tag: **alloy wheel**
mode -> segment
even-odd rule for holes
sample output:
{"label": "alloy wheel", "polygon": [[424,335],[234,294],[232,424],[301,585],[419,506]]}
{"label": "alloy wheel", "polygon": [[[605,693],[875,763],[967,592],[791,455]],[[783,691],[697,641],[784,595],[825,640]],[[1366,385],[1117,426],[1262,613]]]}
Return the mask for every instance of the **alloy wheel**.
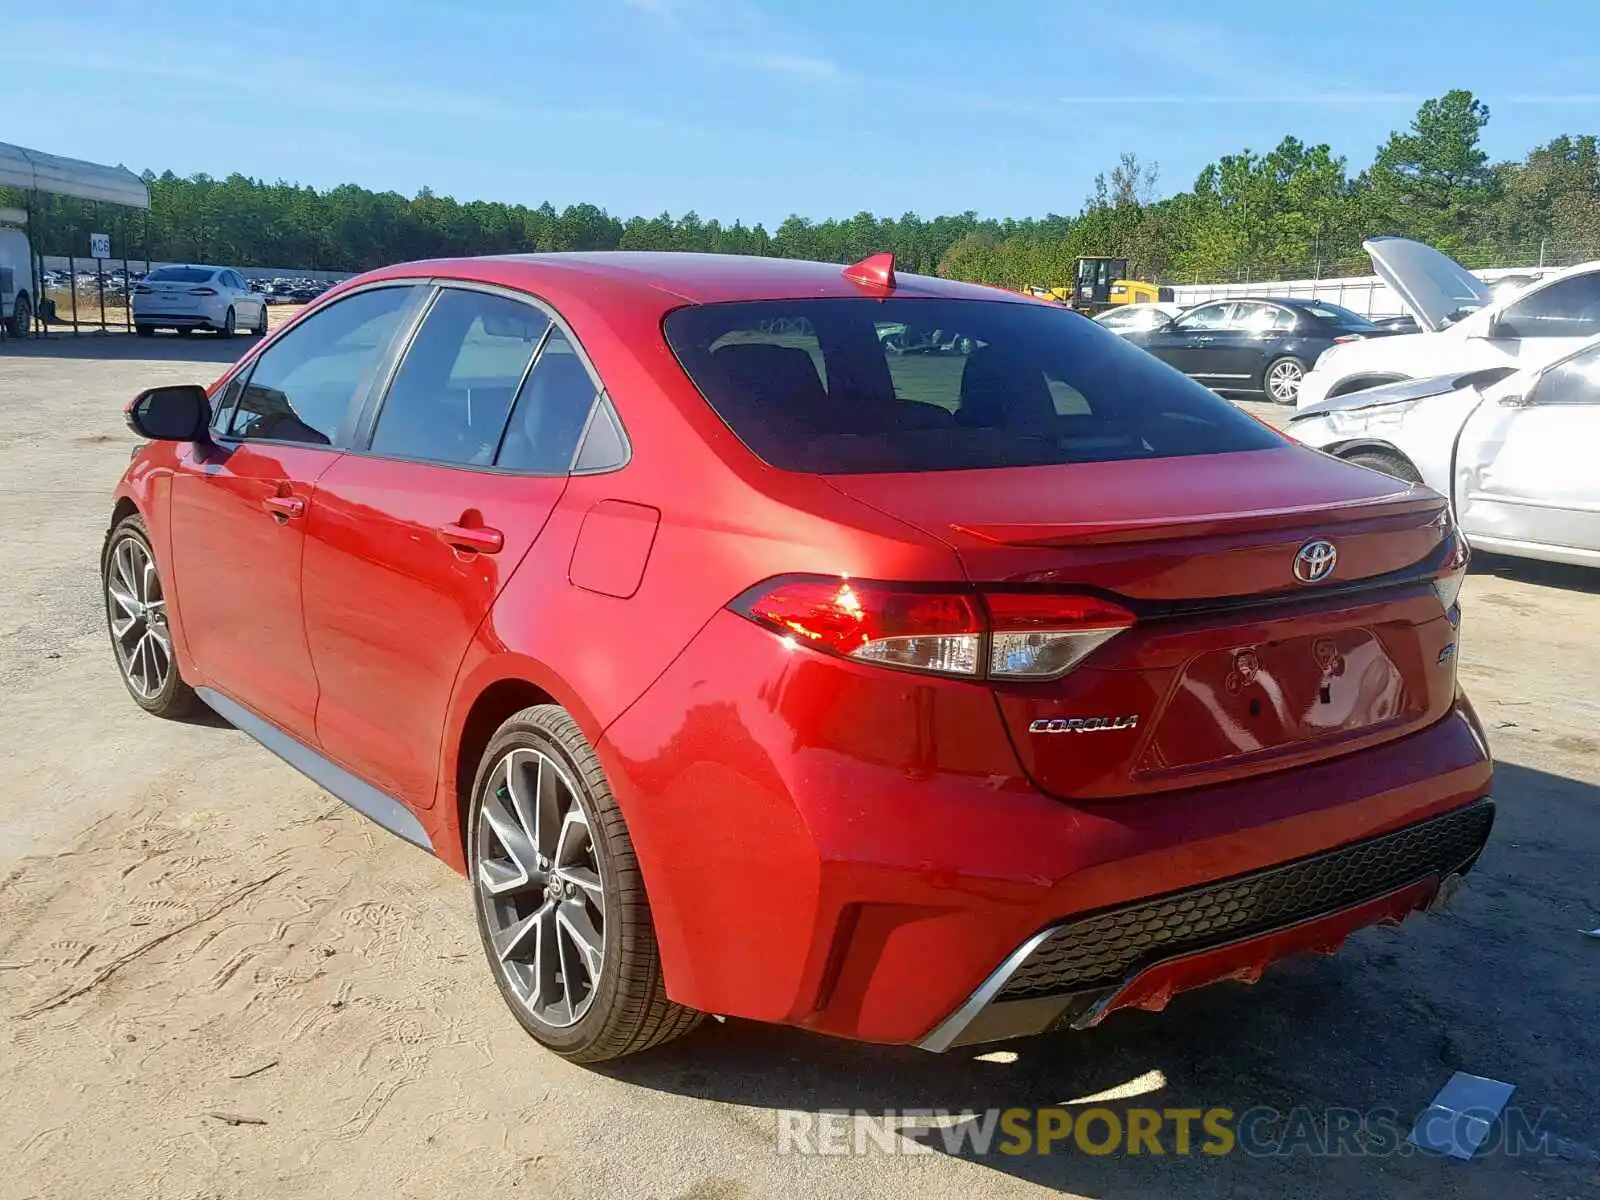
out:
{"label": "alloy wheel", "polygon": [[1268,373],[1268,390],[1273,400],[1282,404],[1293,403],[1297,397],[1304,372],[1300,364],[1294,360],[1284,359],[1273,364]]}
{"label": "alloy wheel", "polygon": [[131,689],[143,699],[153,700],[164,691],[173,668],[171,639],[159,577],[147,547],[136,537],[123,537],[112,550],[104,586],[112,636],[120,667]]}
{"label": "alloy wheel", "polygon": [[538,750],[521,747],[508,751],[486,778],[475,833],[476,866],[474,884],[497,966],[517,1002],[539,1023],[556,1029],[571,1026],[583,1018],[596,996],[605,962],[605,902],[600,863],[587,815],[575,784],[557,760]]}

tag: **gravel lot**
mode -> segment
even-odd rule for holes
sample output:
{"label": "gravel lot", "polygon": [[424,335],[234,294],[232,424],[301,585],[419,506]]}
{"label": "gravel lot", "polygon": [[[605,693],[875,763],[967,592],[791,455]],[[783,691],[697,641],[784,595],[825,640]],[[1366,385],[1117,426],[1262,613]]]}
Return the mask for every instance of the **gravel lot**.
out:
{"label": "gravel lot", "polygon": [[[1600,922],[1600,574],[1480,559],[1466,586],[1463,677],[1489,727],[1499,762],[1500,825],[1479,869],[1449,915],[1359,935],[1338,957],[1286,963],[1253,988],[1228,985],[1180,997],[1165,1014],[1120,1014],[1094,1033],[1009,1044],[1012,1062],[851,1045],[738,1022],[711,1024],[669,1050],[599,1071],[572,1067],[536,1049],[504,1009],[480,960],[465,885],[444,867],[376,829],[222,722],[171,725],[143,715],[123,693],[106,643],[96,570],[112,486],[133,445],[120,406],[141,385],[213,378],[243,343],[121,337],[0,347],[0,554],[0,676],[8,715],[0,778],[0,1032],[0,1197],[592,1196],[685,1198],[955,1196],[1576,1196],[1600,1189],[1600,942],[1579,935]],[[797,1157],[775,1153],[781,1110],[1001,1107],[1062,1104],[1140,1080],[1138,1104],[1159,1107],[1395,1108],[1403,1129],[1458,1068],[1516,1084],[1515,1104],[1550,1115],[1558,1157],[1450,1161],[1417,1154],[1361,1159],[1057,1155]]]}

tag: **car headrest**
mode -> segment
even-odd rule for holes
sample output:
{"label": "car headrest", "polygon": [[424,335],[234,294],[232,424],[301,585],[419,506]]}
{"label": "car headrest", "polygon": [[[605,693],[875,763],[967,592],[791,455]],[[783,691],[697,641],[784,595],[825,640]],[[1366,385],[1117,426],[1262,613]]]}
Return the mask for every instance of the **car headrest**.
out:
{"label": "car headrest", "polygon": [[1007,348],[990,344],[978,348],[969,355],[963,370],[960,391],[961,403],[956,415],[956,422],[964,426],[985,428],[1014,427],[1048,422],[1055,414],[1055,406],[1041,368]]}

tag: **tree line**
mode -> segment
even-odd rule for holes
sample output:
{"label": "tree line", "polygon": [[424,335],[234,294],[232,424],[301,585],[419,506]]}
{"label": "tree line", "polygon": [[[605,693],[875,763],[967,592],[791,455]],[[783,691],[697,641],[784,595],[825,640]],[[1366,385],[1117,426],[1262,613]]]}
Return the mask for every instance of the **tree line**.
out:
{"label": "tree line", "polygon": [[425,188],[412,198],[348,184],[326,190],[233,174],[224,179],[145,172],[152,198],[149,215],[46,197],[36,218],[41,252],[84,252],[90,230],[110,231],[116,252],[159,259],[355,271],[408,259],[507,252],[625,249],[757,254],[846,262],[891,249],[902,269],[1013,287],[1065,283],[1079,254],[1128,257],[1132,276],[1169,282],[1260,280],[1369,272],[1362,239],[1383,232],[1425,240],[1472,266],[1550,264],[1600,256],[1600,156],[1595,135],[1563,135],[1531,150],[1521,161],[1491,162],[1480,141],[1490,110],[1468,91],[1457,90],[1423,103],[1407,129],[1393,132],[1368,165],[1352,175],[1347,159],[1289,136],[1265,154],[1246,149],[1204,167],[1190,189],[1157,199],[1158,169],[1130,152],[1096,182],[1077,214],[1008,219],[982,218],[973,212],[927,218],[909,212],[897,218],[867,214],[817,221],[792,215],[774,229],[687,215],[620,218],[592,204],[535,207],[491,201],[461,202]]}

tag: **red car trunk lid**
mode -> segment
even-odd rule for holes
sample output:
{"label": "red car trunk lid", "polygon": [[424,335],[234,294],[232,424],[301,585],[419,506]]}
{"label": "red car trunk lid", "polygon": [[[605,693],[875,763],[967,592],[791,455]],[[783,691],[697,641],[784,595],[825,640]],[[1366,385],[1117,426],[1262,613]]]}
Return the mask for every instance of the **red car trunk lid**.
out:
{"label": "red car trunk lid", "polygon": [[[1401,735],[1445,715],[1453,697],[1455,624],[1430,582],[1427,565],[1441,556],[1451,529],[1445,501],[1435,494],[1298,447],[1244,453],[998,470],[830,477],[836,488],[948,542],[978,586],[1098,591],[1115,595],[1139,614],[1139,622],[1058,681],[994,683],[994,693],[1023,764],[1040,787],[1057,794],[1091,799],[1193,786],[1320,759]],[[1309,583],[1295,575],[1296,554],[1312,540],[1332,543],[1338,558],[1328,575]]]}

